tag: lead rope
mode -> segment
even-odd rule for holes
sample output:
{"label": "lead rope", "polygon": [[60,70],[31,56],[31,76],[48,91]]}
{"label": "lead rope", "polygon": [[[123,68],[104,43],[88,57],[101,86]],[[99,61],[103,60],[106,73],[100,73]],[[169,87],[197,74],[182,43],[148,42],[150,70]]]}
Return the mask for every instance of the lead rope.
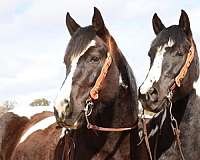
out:
{"label": "lead rope", "polygon": [[[74,156],[75,144],[75,143],[72,137],[71,136],[70,134],[68,137],[67,138],[67,134],[69,134],[68,132],[70,131],[65,130],[64,137],[65,138],[64,145],[64,150],[66,148],[67,144],[68,143],[70,143],[69,147],[70,145],[70,147],[67,153],[67,156],[69,160],[72,160]],[[62,155],[62,160],[65,160],[65,152],[63,152]],[[67,141],[70,140],[71,142],[69,142]],[[72,146],[71,143],[72,141]]]}
{"label": "lead rope", "polygon": [[149,156],[150,160],[153,160],[151,151],[149,142],[148,137],[147,129],[146,126],[146,122],[144,116],[144,108],[141,116],[141,118],[143,126],[143,131],[145,143]]}
{"label": "lead rope", "polygon": [[177,121],[174,117],[171,110],[172,110],[172,103],[170,100],[170,113],[171,125],[173,133],[176,138],[176,143],[177,141],[176,145],[177,144],[179,152],[180,152],[181,158],[183,160],[185,160],[181,145],[180,136],[180,129],[179,129]]}

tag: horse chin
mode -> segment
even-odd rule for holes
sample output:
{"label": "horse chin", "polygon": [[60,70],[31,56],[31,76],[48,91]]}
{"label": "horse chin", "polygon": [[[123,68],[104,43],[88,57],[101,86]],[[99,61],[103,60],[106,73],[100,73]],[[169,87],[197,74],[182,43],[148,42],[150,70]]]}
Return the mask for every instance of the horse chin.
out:
{"label": "horse chin", "polygon": [[74,130],[79,129],[83,126],[84,122],[84,114],[82,113],[76,113],[78,114],[73,114],[71,117],[65,120],[64,124],[62,124],[62,127],[64,127],[70,130]]}
{"label": "horse chin", "polygon": [[167,99],[163,98],[162,100],[149,104],[144,105],[143,107],[144,109],[152,112],[157,113],[161,111],[169,106],[169,101]]}

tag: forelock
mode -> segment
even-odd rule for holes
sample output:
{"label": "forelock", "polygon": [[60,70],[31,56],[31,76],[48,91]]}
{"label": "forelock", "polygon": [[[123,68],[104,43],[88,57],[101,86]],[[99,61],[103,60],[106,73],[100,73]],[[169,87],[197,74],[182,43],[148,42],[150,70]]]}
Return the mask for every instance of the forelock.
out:
{"label": "forelock", "polygon": [[177,44],[181,44],[185,42],[186,42],[186,37],[187,39],[186,35],[178,25],[174,25],[172,26],[171,26],[162,30],[157,36],[152,43],[152,45],[150,46],[157,47],[162,46],[170,42],[176,43]]}
{"label": "forelock", "polygon": [[68,44],[65,54],[64,60],[66,64],[68,64],[70,60],[70,57],[77,57],[87,46],[95,37],[96,35],[96,33],[92,26],[87,26],[89,27],[80,28],[72,35],[71,39]]}

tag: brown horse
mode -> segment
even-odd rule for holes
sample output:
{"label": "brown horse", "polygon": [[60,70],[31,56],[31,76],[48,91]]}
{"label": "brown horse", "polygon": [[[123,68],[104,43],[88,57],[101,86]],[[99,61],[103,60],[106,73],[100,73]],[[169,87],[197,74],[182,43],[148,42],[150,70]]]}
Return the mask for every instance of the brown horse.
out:
{"label": "brown horse", "polygon": [[23,109],[23,113],[21,110],[15,109],[12,111],[5,113],[0,119],[0,159],[3,160],[54,160],[54,155],[55,149],[62,133],[62,130],[56,128],[57,124],[55,122],[55,118],[52,112],[48,111],[42,111],[45,109],[33,108],[28,107]]}
{"label": "brown horse", "polygon": [[[182,10],[178,25],[173,25],[167,28],[163,24],[157,14],[154,15],[153,20],[153,26],[156,37],[152,43],[148,54],[151,60],[149,72],[146,79],[140,87],[139,92],[139,97],[144,108],[156,112],[166,112],[163,122],[162,130],[159,133],[159,124],[156,130],[157,130],[158,137],[162,137],[162,143],[158,144],[157,148],[159,150],[163,148],[168,148],[172,143],[174,139],[178,139],[173,144],[169,151],[164,154],[160,159],[169,159],[173,160],[184,159],[188,160],[191,159],[196,160],[200,159],[200,135],[198,134],[200,130],[200,123],[199,119],[200,107],[199,108],[200,100],[192,84],[199,78],[199,61],[195,43],[193,39],[188,16],[185,11]],[[158,154],[155,158],[159,158]],[[181,134],[179,136],[179,130]]]}
{"label": "brown horse", "polygon": [[95,84],[104,67],[106,62],[112,60],[110,65],[104,73],[106,75],[100,83],[99,90],[98,99],[94,100],[91,112],[87,119],[90,122],[97,125],[109,128],[127,128],[135,126],[137,123],[138,112],[137,105],[137,89],[134,76],[130,67],[122,54],[115,41],[108,31],[104,24],[102,17],[98,9],[94,7],[94,13],[91,26],[81,27],[76,23],[68,13],[66,19],[66,23],[69,31],[72,36],[67,48],[64,59],[66,66],[66,78],[56,100],[55,109],[55,115],[58,123],[61,127],[65,126],[69,129],[68,138],[64,138],[59,143],[56,155],[59,160],[64,147],[64,141],[71,142],[71,152],[65,152],[63,159],[89,160],[90,159],[119,159],[127,160],[131,159],[132,147],[134,144],[136,148],[136,141],[132,141],[130,146],[130,139],[133,139],[133,135],[137,133],[137,129],[121,132],[106,132],[93,130],[87,128],[87,122],[85,118],[85,106],[91,90]]}

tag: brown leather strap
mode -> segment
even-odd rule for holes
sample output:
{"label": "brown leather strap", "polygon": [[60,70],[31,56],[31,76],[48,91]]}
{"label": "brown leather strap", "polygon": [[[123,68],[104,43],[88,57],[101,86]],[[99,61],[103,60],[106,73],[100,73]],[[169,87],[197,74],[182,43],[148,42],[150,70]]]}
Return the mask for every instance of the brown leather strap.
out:
{"label": "brown leather strap", "polygon": [[96,130],[99,131],[114,132],[119,132],[126,131],[134,129],[138,127],[138,121],[134,126],[130,127],[118,128],[112,128],[100,127],[96,125],[94,125],[90,123],[88,123],[87,128],[90,129]]}
{"label": "brown leather strap", "polygon": [[112,62],[112,58],[110,53],[108,51],[107,56],[107,57],[103,66],[100,74],[96,81],[94,86],[91,90],[90,92],[90,96],[93,100],[97,100],[99,96],[99,91],[101,90],[102,84],[104,80],[105,79],[108,72],[108,70]]}
{"label": "brown leather strap", "polygon": [[176,141],[178,146],[178,149],[180,153],[181,157],[182,160],[185,160],[182,149],[181,145],[180,136],[180,130],[178,128],[174,128],[174,133],[176,137]]}
{"label": "brown leather strap", "polygon": [[172,91],[174,90],[176,86],[180,87],[183,80],[186,75],[191,64],[194,58],[195,50],[195,48],[193,43],[191,40],[191,47],[188,54],[187,53],[187,58],[184,65],[177,76],[176,75],[175,81],[170,89]]}
{"label": "brown leather strap", "polygon": [[144,118],[142,118],[143,129],[144,133],[144,138],[145,142],[149,155],[150,160],[153,160],[151,151],[149,142],[148,137],[147,129],[146,126],[146,122]]}
{"label": "brown leather strap", "polygon": [[90,98],[94,100],[97,100],[99,97],[99,93],[102,87],[103,82],[105,79],[108,72],[108,70],[112,63],[112,59],[111,54],[112,53],[111,38],[109,35],[107,38],[108,44],[108,48],[107,57],[105,61],[100,74],[96,81],[94,86],[93,87],[90,92]]}
{"label": "brown leather strap", "polygon": [[[97,100],[99,97],[99,92],[101,91],[102,85],[105,79],[108,72],[109,68],[110,67],[112,63],[112,59],[111,55],[112,51],[111,40],[110,42],[111,38],[112,37],[108,37],[108,48],[107,57],[105,61],[100,74],[96,81],[94,86],[90,91],[90,97],[87,99],[86,104],[93,101],[93,100]],[[96,125],[94,125],[89,122],[89,118],[88,118],[92,112],[92,108],[88,113],[88,109],[86,106],[85,111],[85,116],[87,123],[87,128],[99,131],[116,132],[126,131],[131,130],[137,127],[138,127],[138,120],[137,122],[134,126],[130,127],[116,128],[112,128],[100,127]]]}
{"label": "brown leather strap", "polygon": [[89,98],[86,102],[86,106],[83,112],[84,112],[87,124],[87,128],[90,129],[96,130],[99,131],[113,132],[117,132],[126,131],[134,129],[138,127],[138,118],[135,124],[131,127],[124,127],[120,128],[122,127],[117,128],[109,127],[110,128],[106,127],[100,127],[96,125],[90,123],[89,116],[92,114],[94,103],[93,103],[91,98]]}

